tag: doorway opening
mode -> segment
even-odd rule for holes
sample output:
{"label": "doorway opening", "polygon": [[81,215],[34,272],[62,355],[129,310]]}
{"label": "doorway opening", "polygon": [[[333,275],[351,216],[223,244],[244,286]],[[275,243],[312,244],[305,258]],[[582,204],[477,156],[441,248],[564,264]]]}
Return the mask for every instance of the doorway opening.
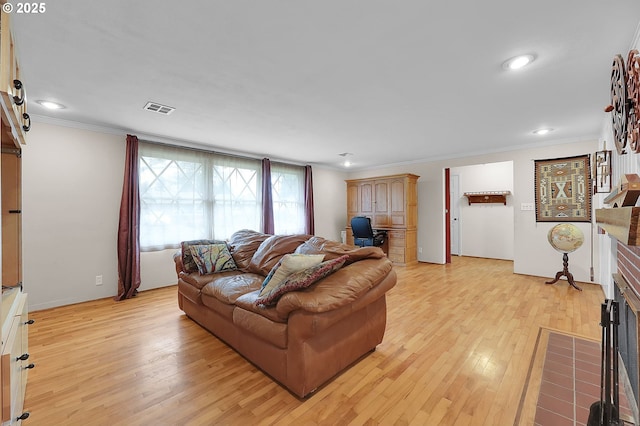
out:
{"label": "doorway opening", "polygon": [[444,169],[445,185],[445,255],[446,263],[451,263],[451,255],[514,260],[514,210],[512,197],[507,197],[507,205],[495,203],[470,204],[464,194],[468,192],[509,191],[513,195],[513,161],[507,161],[448,168]]}

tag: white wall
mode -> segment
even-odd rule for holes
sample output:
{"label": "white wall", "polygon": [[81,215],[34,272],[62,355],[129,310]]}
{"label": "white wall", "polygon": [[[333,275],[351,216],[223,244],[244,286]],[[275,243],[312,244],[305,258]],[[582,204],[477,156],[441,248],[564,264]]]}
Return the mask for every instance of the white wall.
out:
{"label": "white wall", "polygon": [[[564,157],[594,153],[597,147],[597,140],[562,144],[453,159],[401,165],[379,169],[354,172],[349,175],[351,179],[403,173],[413,173],[422,177],[418,181],[418,246],[423,248],[419,260],[424,262],[445,263],[444,220],[444,169],[472,165],[508,161],[513,161],[514,176],[512,201],[514,206],[519,206],[523,203],[534,203],[534,160]],[[562,256],[547,243],[547,231],[557,223],[535,223],[535,211],[523,211],[514,209],[514,234],[517,239],[514,246],[514,272],[522,274],[553,278],[557,272],[562,269]],[[585,233],[585,245],[570,255],[570,270],[577,281],[589,282],[591,263],[591,228],[589,223],[575,223]]]}
{"label": "white wall", "polygon": [[[23,152],[23,229],[24,285],[30,296],[31,309],[35,310],[112,296],[117,293],[117,267],[116,240],[125,148],[125,136],[35,122]],[[315,234],[338,241],[345,226],[346,186],[343,179],[402,173],[414,173],[421,176],[418,182],[418,245],[424,248],[420,261],[444,263],[444,169],[513,160],[514,175],[512,203],[517,207],[522,202],[534,202],[533,179],[533,160],[590,153],[597,149],[597,141],[583,142],[442,161],[420,163],[349,173],[314,166]],[[552,224],[536,224],[534,212],[522,212],[514,211],[514,232],[519,237],[514,249],[514,272],[552,278],[561,267],[561,257],[546,243],[546,234]],[[172,258],[173,250],[141,254],[141,290],[175,284],[176,278]],[[589,280],[590,254],[588,237],[584,248],[572,253],[570,267],[578,281]],[[103,286],[95,286],[95,275],[103,275]],[[587,236],[591,236],[588,225],[580,225]]]}
{"label": "white wall", "polygon": [[[629,147],[626,148],[629,153],[620,156],[617,152],[613,136],[610,114],[606,114],[604,118],[600,140],[598,146],[598,150],[612,150],[612,179],[611,177],[612,188],[615,188],[620,182],[621,175],[631,173],[640,174],[640,153],[631,153]],[[603,285],[606,297],[613,298],[614,295],[612,274],[617,272],[617,241],[606,234],[598,234],[596,229],[594,233],[598,255],[596,259],[600,268],[597,269],[599,280]],[[594,198],[594,204],[595,208],[611,207],[604,205],[603,200],[609,194],[597,194]],[[629,49],[640,49],[640,24],[632,41]],[[625,60],[625,67],[627,62],[627,57],[625,52],[621,52]],[[640,206],[640,200],[638,200],[635,206]]]}
{"label": "white wall", "polygon": [[315,234],[324,238],[337,241],[341,239],[340,231],[345,229],[346,225],[346,184],[347,174],[333,170],[317,167],[313,167],[315,227]]}
{"label": "white wall", "polygon": [[[25,291],[29,293],[30,310],[35,310],[111,296],[117,294],[117,265],[116,242],[125,153],[125,141],[124,137],[39,123],[34,123],[23,151],[23,274]],[[95,286],[97,274],[103,276],[103,285]]]}
{"label": "white wall", "polygon": [[479,164],[468,166],[450,168],[450,175],[459,175],[459,199],[451,199],[451,205],[457,203],[459,208],[460,246],[460,255],[467,256],[512,260],[514,256],[514,208],[511,194],[507,198],[507,205],[499,204],[469,204],[467,199],[463,194],[467,192],[498,191],[509,191],[513,194],[513,161],[504,161],[503,162]]}
{"label": "white wall", "polygon": [[[38,310],[117,295],[117,239],[118,217],[123,177],[126,136],[35,122],[29,134],[28,143],[23,149],[23,247],[24,287],[29,294],[30,310]],[[334,170],[313,167],[316,234],[331,239],[340,240],[340,230],[344,228],[346,201],[345,174]],[[177,280],[172,256],[175,250],[141,253],[141,290],[176,284]],[[102,286],[95,286],[96,275],[103,275]]]}

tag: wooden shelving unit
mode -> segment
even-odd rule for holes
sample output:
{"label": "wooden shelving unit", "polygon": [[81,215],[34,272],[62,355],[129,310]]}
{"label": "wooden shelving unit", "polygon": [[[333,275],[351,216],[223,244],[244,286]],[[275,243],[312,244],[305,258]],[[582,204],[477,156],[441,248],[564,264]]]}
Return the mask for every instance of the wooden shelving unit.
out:
{"label": "wooden shelving unit", "polygon": [[[35,365],[29,361],[28,344],[28,315],[27,294],[22,292],[21,187],[21,162],[22,154],[21,147],[26,141],[26,133],[30,130],[31,120],[27,112],[26,91],[22,79],[11,28],[11,15],[5,12],[0,12],[0,141],[1,155],[0,170],[0,204],[2,205],[0,235],[1,250],[0,263],[0,274],[3,286],[0,307],[1,338],[2,338],[0,362],[0,421],[3,426],[19,424],[30,415],[24,408],[24,399],[28,373]],[[6,0],[0,0],[0,5],[7,5]]]}
{"label": "wooden shelving unit", "polygon": [[507,201],[506,198],[510,193],[510,191],[484,191],[482,192],[468,192],[464,193],[464,196],[467,197],[469,205],[476,203],[500,203],[506,205]]}
{"label": "wooden shelving unit", "polygon": [[[6,134],[12,142],[18,148],[26,142],[26,132],[30,130],[31,120],[27,112],[26,91],[23,83],[16,53],[11,25],[10,14],[2,12],[0,16],[0,112],[2,116],[2,132]],[[5,0],[0,0],[0,4],[6,4]]]}
{"label": "wooden shelving unit", "polygon": [[401,174],[399,175],[381,176],[362,179],[347,180],[347,216],[346,231],[348,244],[353,244],[353,236],[351,228],[351,219],[355,216],[370,216],[373,229],[377,231],[387,231],[386,253],[389,259],[395,264],[404,265],[417,262],[417,181],[419,176],[411,174]]}
{"label": "wooden shelving unit", "polygon": [[616,208],[596,209],[596,223],[609,234],[624,244],[632,246],[640,246],[640,207],[620,207]]}

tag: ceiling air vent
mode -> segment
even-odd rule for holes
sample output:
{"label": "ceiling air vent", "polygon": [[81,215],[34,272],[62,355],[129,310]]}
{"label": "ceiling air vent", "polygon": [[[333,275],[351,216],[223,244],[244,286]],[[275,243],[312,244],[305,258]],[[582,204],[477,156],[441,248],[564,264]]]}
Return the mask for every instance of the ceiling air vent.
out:
{"label": "ceiling air vent", "polygon": [[153,102],[148,102],[144,107],[144,109],[149,111],[158,113],[164,115],[168,115],[172,113],[175,109],[175,108]]}

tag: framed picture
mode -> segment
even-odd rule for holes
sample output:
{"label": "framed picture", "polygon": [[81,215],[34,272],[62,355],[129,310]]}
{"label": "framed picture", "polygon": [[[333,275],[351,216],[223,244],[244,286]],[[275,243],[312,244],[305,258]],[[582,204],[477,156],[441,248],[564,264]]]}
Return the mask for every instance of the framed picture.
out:
{"label": "framed picture", "polygon": [[608,193],[612,191],[611,177],[612,173],[611,162],[611,155],[612,151],[605,150],[603,151],[597,151],[594,155],[593,168],[594,166],[594,193]]}
{"label": "framed picture", "polygon": [[591,182],[590,154],[580,156],[543,160],[535,160],[535,188],[536,222],[591,222],[591,197],[592,193]]}

